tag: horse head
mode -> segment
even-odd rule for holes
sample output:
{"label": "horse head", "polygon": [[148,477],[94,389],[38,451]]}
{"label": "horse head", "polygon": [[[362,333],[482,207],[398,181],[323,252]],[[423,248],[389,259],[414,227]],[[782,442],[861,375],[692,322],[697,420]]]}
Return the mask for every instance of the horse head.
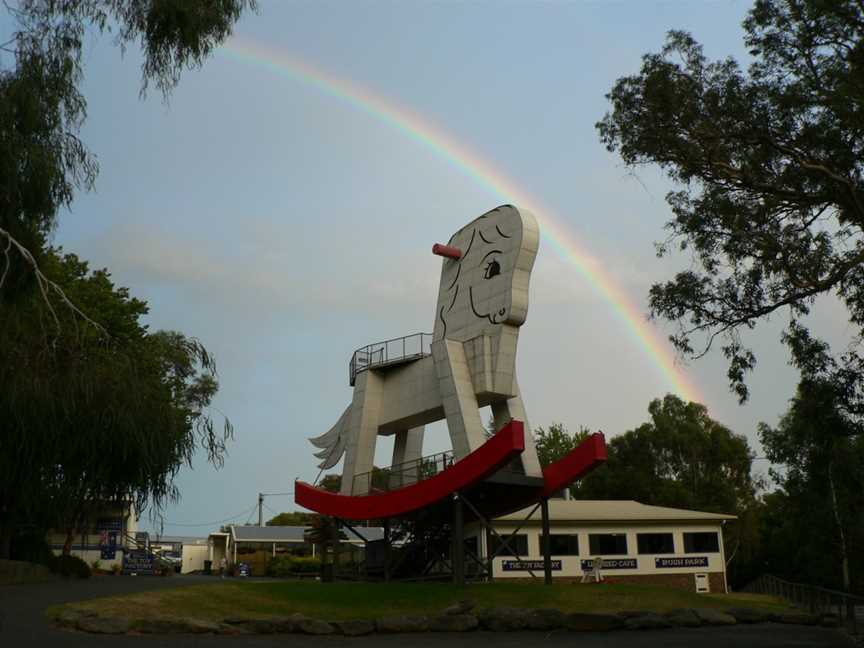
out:
{"label": "horse head", "polygon": [[504,205],[484,214],[456,232],[450,239],[446,247],[439,246],[435,249],[444,257],[441,275],[433,336],[434,341],[444,338],[465,341],[484,334],[493,335],[504,325],[519,327],[526,321],[528,307],[528,286],[539,243],[539,229],[535,218],[529,211],[510,205]]}

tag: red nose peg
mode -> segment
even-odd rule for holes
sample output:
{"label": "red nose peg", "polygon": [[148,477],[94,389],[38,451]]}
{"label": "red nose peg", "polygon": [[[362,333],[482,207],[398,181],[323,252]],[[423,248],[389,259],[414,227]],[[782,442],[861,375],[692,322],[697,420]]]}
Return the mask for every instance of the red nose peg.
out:
{"label": "red nose peg", "polygon": [[433,245],[432,250],[433,254],[457,260],[461,258],[462,252],[457,248],[437,243]]}

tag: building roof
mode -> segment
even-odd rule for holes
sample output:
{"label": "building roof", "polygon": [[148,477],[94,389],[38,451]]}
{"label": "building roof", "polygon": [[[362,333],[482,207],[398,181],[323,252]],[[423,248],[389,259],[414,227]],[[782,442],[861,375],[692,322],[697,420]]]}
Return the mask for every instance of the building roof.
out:
{"label": "building roof", "polygon": [[[304,526],[273,526],[231,525],[231,530],[234,540],[238,542],[304,542],[304,532],[312,527]],[[359,527],[354,527],[355,531],[369,541],[384,539],[383,527]],[[358,537],[346,529],[343,531],[348,541],[361,542]]]}
{"label": "building roof", "polygon": [[149,541],[153,544],[179,544],[196,545],[207,544],[209,538],[203,537],[177,536],[151,536]]}
{"label": "building roof", "polygon": [[[736,515],[688,510],[647,505],[631,500],[571,500],[549,499],[549,519],[554,522],[568,521],[581,522],[660,522],[665,521],[686,522],[731,520],[737,519]],[[531,507],[497,518],[498,521],[524,521]],[[531,520],[541,520],[541,514],[539,508],[531,515]]]}

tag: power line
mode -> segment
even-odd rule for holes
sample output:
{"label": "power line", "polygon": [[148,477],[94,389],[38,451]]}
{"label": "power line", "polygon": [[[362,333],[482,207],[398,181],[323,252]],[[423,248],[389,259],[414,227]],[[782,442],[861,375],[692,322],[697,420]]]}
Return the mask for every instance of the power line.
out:
{"label": "power line", "polygon": [[195,527],[212,526],[233,520],[255,510],[258,506],[254,506],[249,509],[247,509],[237,514],[224,519],[210,522],[192,524],[190,523],[176,523],[167,521],[163,521],[162,524],[167,526],[186,527]]}

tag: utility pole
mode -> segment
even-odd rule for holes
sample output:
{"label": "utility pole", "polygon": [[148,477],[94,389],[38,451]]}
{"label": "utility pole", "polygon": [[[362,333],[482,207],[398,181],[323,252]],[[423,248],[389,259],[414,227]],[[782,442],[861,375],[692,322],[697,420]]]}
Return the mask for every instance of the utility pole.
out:
{"label": "utility pole", "polygon": [[264,527],[263,518],[263,508],[264,494],[259,492],[258,499],[258,527]]}

